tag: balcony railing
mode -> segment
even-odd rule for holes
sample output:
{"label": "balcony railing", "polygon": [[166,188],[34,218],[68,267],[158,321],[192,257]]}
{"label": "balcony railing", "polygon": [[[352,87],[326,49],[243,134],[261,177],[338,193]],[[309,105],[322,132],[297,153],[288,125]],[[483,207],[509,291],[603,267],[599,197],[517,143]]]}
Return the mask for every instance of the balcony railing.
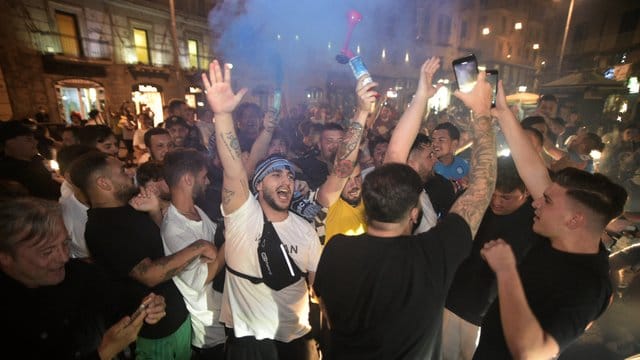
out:
{"label": "balcony railing", "polygon": [[48,54],[55,54],[79,58],[103,60],[111,60],[113,56],[113,46],[109,41],[89,38],[80,38],[53,32],[41,32],[32,32],[36,48],[43,53]]}

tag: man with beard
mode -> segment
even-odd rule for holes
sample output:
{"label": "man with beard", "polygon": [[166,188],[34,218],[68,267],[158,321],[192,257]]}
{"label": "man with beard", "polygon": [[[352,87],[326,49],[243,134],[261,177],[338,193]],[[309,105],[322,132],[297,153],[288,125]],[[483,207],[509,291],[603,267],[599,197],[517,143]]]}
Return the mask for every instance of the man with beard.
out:
{"label": "man with beard", "polygon": [[372,83],[362,86],[362,78],[358,83],[356,90],[359,102],[358,111],[355,119],[349,126],[342,142],[337,149],[337,153],[329,176],[319,189],[316,196],[316,200],[323,208],[328,208],[325,222],[326,230],[323,243],[330,240],[335,234],[358,235],[366,232],[366,223],[364,207],[361,197],[362,178],[359,167],[356,163],[359,143],[362,137],[363,129],[372,107],[375,102],[377,93],[373,89],[378,83]]}
{"label": "man with beard", "polygon": [[88,217],[85,234],[88,248],[96,264],[103,268],[110,278],[126,285],[129,290],[122,301],[131,306],[137,306],[139,299],[151,291],[163,296],[166,300],[167,316],[153,327],[143,326],[136,344],[136,358],[148,359],[171,358],[185,359],[191,356],[191,328],[189,316],[183,299],[171,278],[179,273],[191,262],[200,258],[215,259],[217,251],[211,243],[205,240],[199,240],[170,256],[165,256],[159,228],[147,214],[139,210],[143,210],[155,214],[155,220],[160,221],[160,211],[157,198],[144,192],[129,201],[137,191],[131,176],[126,173],[124,165],[120,160],[102,153],[88,153],[77,159],[71,168],[71,179],[86,195],[92,207],[87,212]]}
{"label": "man with beard", "polygon": [[[482,215],[489,202],[495,181],[495,137],[490,119],[491,88],[481,72],[471,93],[455,93],[475,114],[471,127],[474,140],[472,156],[473,166],[470,185],[466,192],[458,198],[445,218],[429,231],[411,236],[414,225],[418,222],[420,209],[419,195],[422,191],[422,179],[412,168],[402,163],[387,163],[369,174],[363,184],[362,195],[366,210],[368,226],[366,234],[355,236],[336,235],[325,247],[319,265],[314,289],[331,329],[331,344],[328,359],[436,359],[440,357],[439,350],[444,300],[456,268],[469,252]],[[410,112],[409,118],[421,118],[426,102],[437,90],[431,86],[431,79],[439,65],[439,59],[434,57],[426,61],[421,69],[418,88],[412,104],[406,112]],[[394,141],[393,137],[388,150],[392,151]],[[416,134],[420,125],[418,121],[414,128]]]}
{"label": "man with beard", "polygon": [[294,172],[292,164],[280,155],[272,155],[258,165],[250,183],[257,196],[251,194],[248,177],[241,159],[240,145],[233,124],[232,113],[248,89],[242,89],[236,95],[231,88],[231,68],[227,63],[223,71],[215,59],[210,65],[209,77],[203,74],[203,82],[209,104],[215,115],[216,146],[223,168],[222,208],[225,224],[225,253],[227,268],[222,308],[220,319],[230,331],[226,350],[228,359],[318,359],[315,343],[310,337],[308,284],[313,284],[317,263],[322,249],[319,240],[312,225],[302,218],[289,211],[294,188]]}
{"label": "man with beard", "polygon": [[[206,160],[203,155],[192,149],[179,149],[167,154],[164,161],[164,177],[171,191],[171,203],[163,219],[161,230],[166,255],[170,255],[178,252],[200,239],[213,243],[216,226],[199,207],[194,204],[194,199],[203,194],[209,183],[207,176]],[[206,263],[199,260],[189,263],[173,280],[183,296],[191,316],[192,342],[197,359],[223,359],[223,345],[225,341],[225,329],[219,322],[222,293],[214,291],[211,282],[224,265],[223,250],[220,250],[215,261]]]}
{"label": "man with beard", "polygon": [[330,123],[323,126],[319,143],[319,154],[312,153],[302,158],[297,159],[295,162],[303,173],[303,180],[306,180],[312,190],[316,189],[325,182],[329,174],[329,168],[334,162],[338,147],[342,141],[344,134],[344,129],[340,124]]}

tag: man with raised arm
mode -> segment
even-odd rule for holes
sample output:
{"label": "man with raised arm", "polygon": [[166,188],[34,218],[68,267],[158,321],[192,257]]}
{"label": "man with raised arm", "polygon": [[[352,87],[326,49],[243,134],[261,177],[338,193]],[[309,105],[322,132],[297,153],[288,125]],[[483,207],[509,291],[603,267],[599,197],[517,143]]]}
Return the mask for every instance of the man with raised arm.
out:
{"label": "man with raised arm", "polygon": [[358,81],[356,90],[359,104],[356,118],[349,124],[342,142],[338,147],[333,166],[327,179],[320,187],[316,196],[316,201],[323,207],[328,209],[325,221],[326,229],[325,242],[330,240],[336,234],[358,235],[364,233],[366,229],[365,211],[361,196],[361,190],[362,178],[360,172],[360,167],[356,164],[359,146],[363,133],[365,124],[375,100],[376,93],[373,89],[378,83],[370,83],[362,86],[363,78]]}
{"label": "man with raised arm", "polygon": [[[396,162],[409,165],[413,170],[417,172],[423,185],[431,178],[436,160],[430,139],[424,135],[418,136],[423,116],[425,112],[428,100],[436,93],[436,89],[431,85],[433,76],[440,66],[440,61],[436,58],[430,58],[422,67],[418,89],[410,107],[403,114],[391,137],[384,161],[386,163]],[[435,211],[426,191],[421,191],[419,197],[421,216],[413,231],[415,234],[427,231],[435,225],[438,219],[438,215]]]}
{"label": "man with raised arm", "polygon": [[241,159],[240,147],[233,124],[232,113],[247,90],[243,89],[234,94],[231,88],[231,66],[226,64],[223,71],[215,59],[209,67],[209,77],[203,74],[203,82],[209,104],[215,115],[216,146],[223,168],[222,210],[225,223],[225,253],[227,268],[220,320],[230,329],[227,346],[227,359],[318,359],[315,343],[310,337],[308,288],[307,283],[312,286],[322,246],[312,225],[288,210],[294,190],[294,167],[283,157],[274,154],[258,164],[251,180],[251,187],[257,194],[256,198],[251,194],[249,180]]}
{"label": "man with raised arm", "polygon": [[[439,358],[439,335],[441,330],[444,301],[457,267],[469,253],[475,235],[494,188],[496,167],[495,138],[491,125],[490,110],[490,87],[481,73],[477,84],[470,94],[455,94],[475,112],[472,128],[474,139],[470,188],[454,203],[449,214],[431,230],[417,235],[410,235],[419,215],[419,194],[422,190],[422,183],[418,174],[410,167],[401,163],[387,163],[369,174],[363,184],[363,198],[368,221],[367,233],[357,236],[336,235],[324,249],[318,268],[314,289],[331,328],[331,346],[328,357],[332,359],[426,359]],[[421,83],[411,108],[417,109],[426,102],[432,90],[428,80],[439,60],[432,58],[423,65],[420,76]]]}
{"label": "man with raised arm", "polygon": [[522,128],[507,106],[504,91],[500,81],[496,108],[492,112],[498,119],[519,173],[532,197],[535,210],[533,231],[547,238],[531,249],[521,264],[517,265],[511,246],[501,239],[486,243],[481,253],[497,276],[498,300],[492,305],[483,321],[480,342],[473,359],[501,359],[505,358],[546,359],[555,358],[574,339],[584,332],[586,326],[604,311],[611,295],[611,286],[608,276],[609,269],[607,252],[601,244],[600,237],[607,223],[621,213],[626,197],[625,190],[600,174],[592,174],[572,168],[563,169],[551,179],[543,161],[535,151]]}

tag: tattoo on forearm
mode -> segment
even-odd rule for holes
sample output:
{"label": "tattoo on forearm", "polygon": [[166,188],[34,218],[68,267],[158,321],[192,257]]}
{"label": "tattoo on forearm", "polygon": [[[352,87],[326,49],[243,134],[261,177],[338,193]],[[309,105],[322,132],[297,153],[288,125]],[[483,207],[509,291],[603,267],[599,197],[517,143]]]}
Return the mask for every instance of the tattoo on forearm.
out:
{"label": "tattoo on forearm", "polygon": [[193,261],[199,257],[199,255],[196,255],[191,258],[183,264],[180,266],[170,269],[166,270],[163,278],[163,282],[169,280],[173,277],[177,275],[181,272]]}
{"label": "tattoo on forearm", "polygon": [[343,178],[350,176],[355,164],[355,162],[348,159],[358,148],[363,134],[363,126],[357,122],[352,122],[347,130],[344,138],[337,151],[336,159],[332,170],[338,177]]}
{"label": "tattoo on forearm", "polygon": [[333,169],[333,173],[340,178],[348,178],[351,174],[352,173],[355,166],[355,163],[350,160],[346,159],[335,163]]}
{"label": "tattoo on forearm", "polygon": [[240,159],[241,151],[238,139],[233,131],[229,131],[220,135],[220,140],[224,143],[230,154],[233,159],[236,160]]}
{"label": "tattoo on forearm", "polygon": [[489,120],[489,124],[479,124],[472,130],[474,134],[474,143],[472,148],[470,181],[469,186],[452,207],[450,212],[455,212],[461,216],[466,220],[470,227],[473,237],[475,237],[482,218],[485,212],[495,188],[497,161],[495,136]]}
{"label": "tattoo on forearm", "polygon": [[222,204],[225,205],[229,204],[229,203],[235,194],[235,191],[230,190],[226,188],[223,188],[222,200]]}

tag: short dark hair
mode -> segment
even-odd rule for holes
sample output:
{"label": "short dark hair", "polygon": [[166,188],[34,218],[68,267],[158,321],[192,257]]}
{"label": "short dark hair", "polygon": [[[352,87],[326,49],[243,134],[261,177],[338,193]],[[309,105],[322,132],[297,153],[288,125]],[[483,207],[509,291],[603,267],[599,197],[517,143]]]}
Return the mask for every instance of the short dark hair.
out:
{"label": "short dark hair", "polygon": [[549,101],[557,103],[558,101],[556,97],[554,95],[550,94],[545,94],[539,97],[539,103],[543,101]]}
{"label": "short dark hair", "polygon": [[367,145],[369,152],[370,156],[371,155],[375,152],[375,148],[380,144],[388,144],[389,140],[379,136],[375,136],[370,139],[369,140]]}
{"label": "short dark hair", "polygon": [[165,134],[170,136],[170,133],[164,128],[152,128],[148,130],[147,130],[144,135],[144,140],[145,146],[146,146],[148,150],[151,146],[151,138],[152,136]]}
{"label": "short dark hair", "polygon": [[497,160],[497,176],[495,189],[505,193],[509,193],[516,190],[525,191],[526,187],[518,172],[513,159],[511,156],[500,156]]}
{"label": "short dark hair", "polygon": [[170,188],[175,187],[186,173],[195,174],[203,169],[206,169],[207,162],[205,156],[196,150],[184,148],[182,149],[178,149],[167,153],[163,162],[164,167],[163,171],[165,180]]}
{"label": "short dark hair", "polygon": [[589,132],[585,134],[585,140],[588,144],[588,148],[590,152],[592,150],[603,151],[605,146],[605,145],[600,136],[592,132]]}
{"label": "short dark hair", "polygon": [[542,124],[546,126],[546,123],[544,117],[540,116],[530,116],[525,118],[521,121],[521,125],[523,128],[527,127],[531,127],[534,125],[538,124]]}
{"label": "short dark hair", "polygon": [[182,126],[187,129],[191,128],[190,127],[184,118],[177,116],[171,116],[165,121],[164,126],[165,129],[169,129],[175,126]]}
{"label": "short dark hair", "polygon": [[388,223],[396,223],[403,219],[413,207],[417,206],[420,192],[422,191],[422,182],[419,176],[412,168],[407,165],[398,163],[388,163],[377,168],[367,175],[363,183],[362,190],[362,196],[365,207],[366,214],[369,221],[376,221]]}
{"label": "short dark hair", "polygon": [[261,119],[264,115],[262,110],[257,104],[249,102],[244,102],[240,104],[239,104],[233,112],[232,115],[235,124],[238,120],[241,114],[245,111],[249,109],[256,111]]}
{"label": "short dark hair", "polygon": [[322,129],[323,129],[323,125],[316,123],[311,122],[310,120],[306,120],[306,121],[301,122],[299,126],[299,130],[302,134],[304,136],[310,136],[313,132],[317,133],[321,133]]}
{"label": "short dark hair", "polygon": [[95,125],[91,126],[87,126],[80,128],[79,137],[80,143],[87,146],[96,147],[97,144],[104,142],[107,138],[111,136],[115,136],[111,128],[105,125]]}
{"label": "short dark hair", "polygon": [[104,170],[107,166],[107,161],[110,155],[97,151],[93,151],[80,156],[72,163],[70,171],[70,176],[72,183],[76,186],[88,197],[88,191],[90,187],[90,179],[96,172]]}
{"label": "short dark hair", "polygon": [[322,132],[327,131],[339,131],[343,132],[345,131],[344,127],[337,123],[328,123],[323,125]]}
{"label": "short dark hair", "polygon": [[289,148],[290,144],[290,140],[286,133],[281,129],[278,126],[273,132],[271,139],[270,144],[275,140],[280,140],[285,143],[285,147]]}
{"label": "short dark hair", "polygon": [[16,248],[19,244],[33,241],[38,244],[56,234],[54,232],[58,226],[64,226],[61,210],[58,203],[51,201],[33,197],[22,197],[24,198],[10,199],[3,201],[0,207],[0,251],[14,256]]}
{"label": "short dark hair", "polygon": [[538,129],[531,127],[523,127],[524,130],[527,131],[531,132],[539,141],[541,145],[544,144],[544,135]]}
{"label": "short dark hair", "polygon": [[164,167],[162,162],[153,160],[144,163],[139,166],[136,172],[136,180],[139,186],[146,186],[147,183],[151,181],[158,181],[164,179]]}
{"label": "short dark hair", "polygon": [[79,143],[80,141],[80,133],[81,127],[80,127],[76,125],[68,125],[61,130],[61,133],[67,132],[71,132],[75,140]]}
{"label": "short dark hair", "polygon": [[426,146],[432,145],[432,141],[430,137],[424,134],[420,133],[418,133],[411,147],[410,152],[411,153],[415,151],[416,150],[421,150]]}
{"label": "short dark hair", "polygon": [[564,119],[560,117],[553,117],[549,120],[556,125],[564,127],[565,125],[566,127],[566,123]]}
{"label": "short dark hair", "polygon": [[168,109],[171,114],[172,114],[177,110],[184,104],[186,104],[187,103],[183,100],[179,99],[173,99],[169,102],[168,107]]}
{"label": "short dark hair", "polygon": [[434,130],[447,130],[449,137],[453,140],[459,140],[460,138],[460,132],[459,130],[453,123],[449,122],[442,122],[435,127]]}
{"label": "short dark hair", "polygon": [[567,196],[585,206],[594,212],[599,216],[599,225],[604,229],[607,223],[621,214],[623,210],[627,197],[627,192],[623,187],[613,182],[605,176],[598,173],[594,174],[571,167],[567,167],[555,173],[553,177],[553,181],[567,190]]}
{"label": "short dark hair", "polygon": [[79,144],[75,144],[68,146],[64,147],[58,152],[57,157],[57,161],[59,165],[59,169],[61,174],[65,174],[74,160],[78,158],[82,155],[89,152],[93,151],[97,151],[95,147]]}

